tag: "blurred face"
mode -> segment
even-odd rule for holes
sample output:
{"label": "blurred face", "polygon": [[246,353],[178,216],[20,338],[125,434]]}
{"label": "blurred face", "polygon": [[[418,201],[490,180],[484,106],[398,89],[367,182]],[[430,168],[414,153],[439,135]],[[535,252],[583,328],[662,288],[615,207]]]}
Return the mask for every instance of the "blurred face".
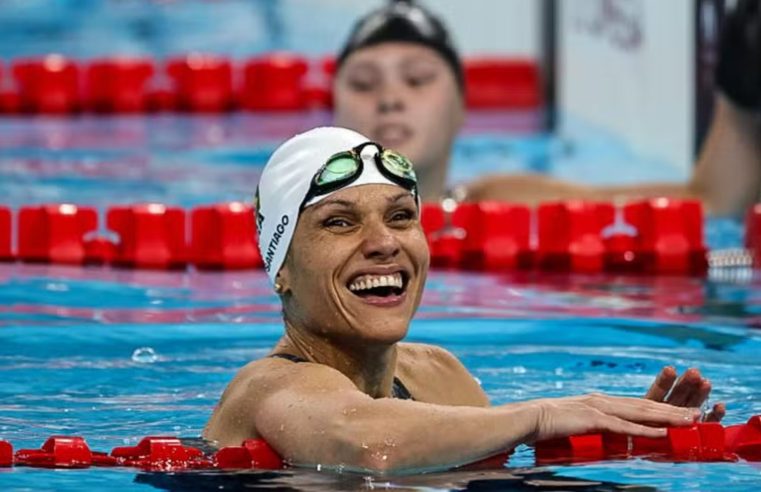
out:
{"label": "blurred face", "polygon": [[286,291],[283,297],[285,318],[291,325],[307,329],[318,336],[343,344],[393,344],[405,337],[411,319],[419,304],[429,264],[428,248],[419,220],[415,200],[407,191],[397,186],[374,184],[353,187],[341,190],[305,210],[299,218],[286,261],[279,274],[279,281]]}
{"label": "blurred face", "polygon": [[337,125],[355,130],[386,147],[400,152],[411,159],[417,171],[424,175],[431,166],[447,166],[453,141],[463,121],[463,101],[454,75],[448,64],[432,49],[417,44],[393,42],[360,49],[348,56],[337,75],[334,89],[335,121]]}

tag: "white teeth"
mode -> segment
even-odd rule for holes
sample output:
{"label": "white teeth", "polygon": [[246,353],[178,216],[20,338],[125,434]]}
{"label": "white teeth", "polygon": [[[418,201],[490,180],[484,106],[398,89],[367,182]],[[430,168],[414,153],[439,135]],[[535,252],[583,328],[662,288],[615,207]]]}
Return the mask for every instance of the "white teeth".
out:
{"label": "white teeth", "polygon": [[364,290],[380,287],[385,287],[387,286],[399,288],[403,287],[402,273],[394,273],[396,274],[384,275],[364,275],[356,279],[349,285],[349,289],[354,292]]}

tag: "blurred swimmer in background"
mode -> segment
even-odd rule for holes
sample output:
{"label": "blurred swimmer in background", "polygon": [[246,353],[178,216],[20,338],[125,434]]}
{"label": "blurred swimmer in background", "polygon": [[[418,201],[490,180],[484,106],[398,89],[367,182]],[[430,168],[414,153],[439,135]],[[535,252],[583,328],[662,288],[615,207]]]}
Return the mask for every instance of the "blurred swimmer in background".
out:
{"label": "blurred swimmer in background", "polygon": [[[424,200],[438,200],[446,194],[447,174],[453,143],[464,121],[465,110],[464,97],[465,84],[462,64],[447,29],[437,17],[411,0],[391,1],[387,6],[372,12],[358,21],[339,55],[334,86],[335,124],[356,130],[381,143],[409,156],[418,171],[421,195]],[[457,198],[470,201],[499,200],[536,204],[542,201],[577,198],[599,200],[664,196],[701,199],[711,214],[718,215],[740,215],[759,198],[761,187],[761,11],[758,0],[741,0],[727,16],[722,33],[717,81],[718,89],[715,116],[691,177],[686,183],[650,183],[634,185],[598,187],[563,181],[536,174],[486,176],[458,187]]]}

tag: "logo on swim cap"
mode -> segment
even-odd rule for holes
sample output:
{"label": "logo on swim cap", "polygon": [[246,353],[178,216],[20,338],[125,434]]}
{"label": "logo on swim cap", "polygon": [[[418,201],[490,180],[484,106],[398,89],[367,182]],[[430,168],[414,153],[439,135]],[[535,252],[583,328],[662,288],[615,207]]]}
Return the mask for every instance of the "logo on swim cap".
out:
{"label": "logo on swim cap", "polygon": [[285,228],[289,223],[289,219],[288,215],[283,215],[280,220],[280,222],[276,227],[275,233],[269,242],[264,258],[264,267],[267,273],[269,273],[271,268],[274,257],[278,246],[285,232]]}
{"label": "logo on swim cap", "polygon": [[260,201],[259,186],[257,188],[254,199],[255,221],[256,223],[257,235],[261,235],[262,225],[265,219],[261,211]]}

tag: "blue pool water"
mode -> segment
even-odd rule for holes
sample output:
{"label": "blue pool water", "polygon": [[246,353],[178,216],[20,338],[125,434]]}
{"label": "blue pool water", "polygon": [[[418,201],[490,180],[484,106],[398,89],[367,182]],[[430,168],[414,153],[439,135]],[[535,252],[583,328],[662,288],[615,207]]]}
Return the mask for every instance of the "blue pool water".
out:
{"label": "blue pool water", "polygon": [[[280,335],[279,306],[262,272],[159,272],[0,263],[0,437],[19,447],[37,447],[51,434],[83,435],[97,451],[135,442],[140,436],[155,434],[198,436],[225,385],[240,366],[264,354]],[[487,275],[457,272],[433,272],[409,340],[439,344],[454,352],[481,382],[494,403],[598,391],[641,396],[661,366],[700,367],[715,384],[714,399],[728,402],[727,423],[738,423],[761,411],[761,282],[751,275],[726,275],[705,279],[513,274]],[[99,206],[140,201],[160,201],[185,206],[249,198],[263,163],[275,143],[297,131],[329,120],[326,114],[301,115],[176,116],[68,119],[40,118],[0,120],[0,197],[8,205],[68,201]],[[295,490],[352,490],[377,487],[422,490],[550,490],[562,481],[580,490],[615,490],[618,484],[666,490],[755,490],[761,474],[755,464],[672,464],[635,460],[533,469],[533,451],[521,447],[504,470],[480,473],[444,473],[387,479],[304,469],[278,474],[205,475],[201,474],[151,475],[129,470],[82,470],[0,469],[1,490],[187,489],[188,485],[232,488],[246,485]],[[453,180],[492,169],[557,171],[583,159],[571,148],[536,131],[536,114],[477,114],[472,116],[455,152]],[[598,151],[596,162],[619,166],[629,179],[678,178],[673,171],[624,159],[608,160]],[[712,244],[737,245],[740,226],[726,221],[708,225]]]}

